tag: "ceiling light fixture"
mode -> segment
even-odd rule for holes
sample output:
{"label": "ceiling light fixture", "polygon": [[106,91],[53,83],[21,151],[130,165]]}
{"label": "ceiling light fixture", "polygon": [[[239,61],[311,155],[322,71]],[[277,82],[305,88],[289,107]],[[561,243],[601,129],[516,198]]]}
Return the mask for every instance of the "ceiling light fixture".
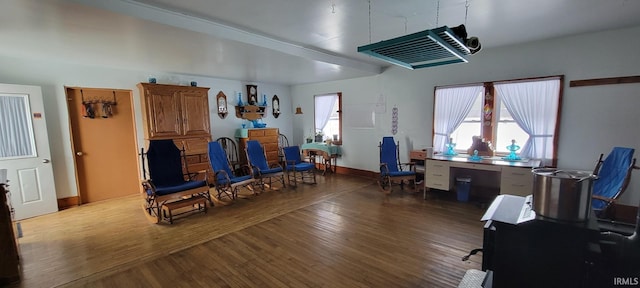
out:
{"label": "ceiling light fixture", "polygon": [[[480,50],[481,46],[478,37],[467,38],[466,26],[463,24],[453,28],[444,26],[407,35],[383,41],[358,47],[358,52],[364,53],[390,63],[413,70],[416,69],[450,64],[459,63],[467,63],[466,55],[474,54]],[[369,32],[371,36],[371,4],[369,0]],[[439,15],[439,0],[438,3],[436,25],[437,26]],[[468,12],[468,0],[465,6]],[[467,16],[465,11],[465,24]]]}

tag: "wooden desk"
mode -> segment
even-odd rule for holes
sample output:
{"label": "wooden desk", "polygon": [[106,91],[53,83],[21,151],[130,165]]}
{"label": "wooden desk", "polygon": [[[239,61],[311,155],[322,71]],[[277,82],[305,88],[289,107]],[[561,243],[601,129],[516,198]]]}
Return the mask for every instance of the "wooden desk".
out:
{"label": "wooden desk", "polygon": [[[424,197],[426,198],[427,189],[436,189],[450,191],[454,185],[456,176],[462,176],[460,170],[465,169],[488,172],[499,178],[499,184],[500,194],[509,194],[523,196],[531,194],[533,186],[533,176],[531,169],[540,165],[540,161],[536,160],[520,161],[506,161],[498,157],[485,158],[480,161],[473,161],[468,159],[468,155],[461,155],[454,157],[435,156],[425,160],[425,179],[424,183],[425,189]],[[492,178],[488,175],[487,179]]]}
{"label": "wooden desk", "polygon": [[337,157],[341,155],[341,146],[335,145],[328,145],[324,143],[306,143],[301,146],[302,153],[310,157],[322,157],[320,162],[323,166],[323,176],[327,172],[335,172],[335,168],[337,161]]}

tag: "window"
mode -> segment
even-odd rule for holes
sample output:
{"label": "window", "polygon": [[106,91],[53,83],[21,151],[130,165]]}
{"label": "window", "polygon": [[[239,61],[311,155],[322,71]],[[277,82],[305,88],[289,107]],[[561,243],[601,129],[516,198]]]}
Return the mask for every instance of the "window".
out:
{"label": "window", "polygon": [[524,143],[528,140],[529,136],[517,123],[513,118],[502,102],[498,101],[498,108],[495,116],[497,120],[496,131],[494,139],[495,139],[494,151],[498,153],[508,153],[510,152],[506,147],[510,145],[513,139],[517,143]]}
{"label": "window", "polygon": [[317,95],[314,98],[315,106],[314,104],[315,134],[322,132],[324,139],[330,139],[339,144],[342,142],[342,130],[341,107],[341,93],[333,93],[335,94]]}
{"label": "window", "polygon": [[30,116],[31,116],[28,95],[0,94],[0,159],[16,159],[36,156],[35,141],[33,129]]}
{"label": "window", "polygon": [[513,139],[521,148],[518,152],[522,158],[538,159],[543,160],[542,165],[555,165],[557,148],[557,134],[559,123],[559,106],[561,99],[561,91],[563,76],[554,77],[496,82],[489,82],[481,84],[464,86],[436,87],[434,110],[434,151],[445,151],[445,144],[452,140],[456,145],[456,151],[466,153],[471,144],[473,136],[479,136],[487,141],[491,142],[494,150],[499,155],[504,155],[509,152],[507,148]]}
{"label": "window", "polygon": [[457,150],[466,150],[466,148],[471,146],[472,142],[472,137],[470,136],[479,135],[477,131],[481,131],[482,119],[482,110],[484,99],[485,98],[481,96],[485,93],[483,92],[478,93],[469,113],[464,119],[460,125],[451,133],[450,138],[452,138],[456,144]]}

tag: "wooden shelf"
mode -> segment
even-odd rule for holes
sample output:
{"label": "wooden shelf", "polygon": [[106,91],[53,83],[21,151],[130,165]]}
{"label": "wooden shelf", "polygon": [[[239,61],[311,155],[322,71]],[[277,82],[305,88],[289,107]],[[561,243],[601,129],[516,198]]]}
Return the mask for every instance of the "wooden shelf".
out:
{"label": "wooden shelf", "polygon": [[266,117],[267,113],[267,106],[246,105],[244,106],[235,106],[236,113],[236,117],[239,118],[249,120],[255,120],[260,119]]}

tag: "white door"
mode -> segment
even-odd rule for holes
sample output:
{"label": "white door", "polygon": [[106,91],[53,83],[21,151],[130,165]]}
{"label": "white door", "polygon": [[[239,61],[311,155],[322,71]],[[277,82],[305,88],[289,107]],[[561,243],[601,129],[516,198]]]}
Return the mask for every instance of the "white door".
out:
{"label": "white door", "polygon": [[7,169],[11,202],[15,211],[16,220],[28,218],[58,211],[57,200],[55,189],[44,111],[42,92],[40,87],[36,86],[13,85],[9,84],[0,84],[0,169]]}

